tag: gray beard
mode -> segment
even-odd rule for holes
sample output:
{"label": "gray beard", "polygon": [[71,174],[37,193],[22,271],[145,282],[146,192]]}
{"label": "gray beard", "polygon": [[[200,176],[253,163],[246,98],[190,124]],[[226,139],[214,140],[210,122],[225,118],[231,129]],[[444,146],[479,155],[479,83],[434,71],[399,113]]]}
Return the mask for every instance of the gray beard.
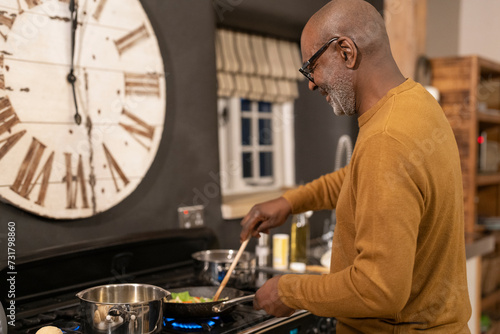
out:
{"label": "gray beard", "polygon": [[332,107],[334,112],[336,116],[346,115],[351,116],[356,114],[355,100],[355,96],[354,89],[350,80],[345,76],[340,76],[342,77],[337,77],[337,79],[333,85],[328,85],[325,90],[329,97],[329,102]]}

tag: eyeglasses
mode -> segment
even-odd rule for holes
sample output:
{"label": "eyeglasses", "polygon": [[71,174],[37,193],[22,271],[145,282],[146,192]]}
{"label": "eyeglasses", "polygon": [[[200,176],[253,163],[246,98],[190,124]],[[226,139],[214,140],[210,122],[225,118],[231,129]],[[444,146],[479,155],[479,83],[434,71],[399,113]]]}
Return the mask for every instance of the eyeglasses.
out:
{"label": "eyeglasses", "polygon": [[324,44],[308,61],[304,63],[302,67],[299,70],[302,74],[312,82],[314,83],[314,80],[312,76],[313,69],[312,71],[311,67],[323,53],[324,53],[331,43],[339,39],[339,37],[334,37]]}

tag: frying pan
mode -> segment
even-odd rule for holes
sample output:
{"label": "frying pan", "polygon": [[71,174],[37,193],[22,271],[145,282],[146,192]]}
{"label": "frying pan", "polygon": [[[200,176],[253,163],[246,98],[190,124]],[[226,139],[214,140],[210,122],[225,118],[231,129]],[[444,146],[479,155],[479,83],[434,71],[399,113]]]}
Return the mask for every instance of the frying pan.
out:
{"label": "frying pan", "polygon": [[[164,316],[168,317],[183,318],[208,318],[222,315],[231,312],[238,303],[253,300],[254,295],[249,295],[245,296],[243,291],[226,287],[222,292],[218,301],[213,302],[195,303],[178,303],[164,302]],[[217,291],[218,287],[216,286],[201,286],[197,287],[189,287],[173,289],[169,289],[169,292],[181,292],[188,291],[191,296],[212,298]]]}

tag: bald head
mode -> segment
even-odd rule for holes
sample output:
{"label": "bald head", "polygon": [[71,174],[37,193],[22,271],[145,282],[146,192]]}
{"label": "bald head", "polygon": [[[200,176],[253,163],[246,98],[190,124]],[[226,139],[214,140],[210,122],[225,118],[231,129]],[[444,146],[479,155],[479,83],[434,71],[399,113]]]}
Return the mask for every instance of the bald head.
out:
{"label": "bald head", "polygon": [[[301,39],[302,58],[304,62],[309,61],[303,71],[308,71],[309,89],[318,91],[325,96],[337,115],[345,114],[350,115],[357,113],[361,115],[378,101],[391,89],[402,83],[405,79],[401,73],[392,55],[384,21],[382,17],[373,6],[363,0],[332,0],[312,16],[304,28]],[[323,45],[327,47],[311,61],[311,58]]]}
{"label": "bald head", "polygon": [[356,44],[361,54],[365,56],[387,55],[390,51],[389,41],[386,30],[384,21],[382,17],[372,5],[363,0],[332,0],[311,17],[304,29],[303,35],[303,39],[307,32],[307,36],[318,40],[313,42],[315,44],[321,44],[335,36],[345,36],[351,38]]}

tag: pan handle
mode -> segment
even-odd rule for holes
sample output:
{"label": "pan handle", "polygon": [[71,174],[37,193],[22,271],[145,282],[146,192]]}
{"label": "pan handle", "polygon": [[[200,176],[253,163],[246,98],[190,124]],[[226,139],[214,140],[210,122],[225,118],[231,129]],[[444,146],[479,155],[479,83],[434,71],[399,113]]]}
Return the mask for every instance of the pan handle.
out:
{"label": "pan handle", "polygon": [[213,306],[212,307],[212,311],[216,313],[219,313],[223,311],[229,307],[235,304],[241,303],[247,301],[253,300],[255,296],[254,294],[251,295],[243,296],[219,303]]}

